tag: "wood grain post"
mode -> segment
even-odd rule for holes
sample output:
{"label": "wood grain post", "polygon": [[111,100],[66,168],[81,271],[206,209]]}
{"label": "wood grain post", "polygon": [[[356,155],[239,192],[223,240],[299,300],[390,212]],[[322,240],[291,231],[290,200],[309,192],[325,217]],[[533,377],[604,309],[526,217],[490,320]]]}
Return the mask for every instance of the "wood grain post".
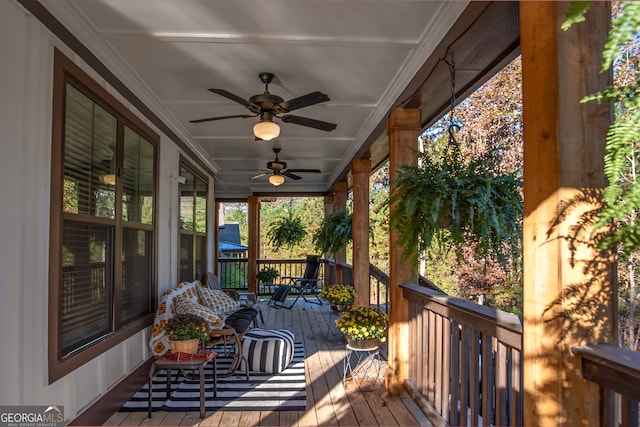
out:
{"label": "wood grain post", "polygon": [[[324,215],[325,217],[330,214],[334,212],[335,197],[332,195],[330,196],[324,196]],[[324,282],[323,286],[326,287],[333,283],[329,283],[329,279],[331,276],[331,268],[328,263],[324,263]],[[327,257],[327,254],[323,254],[323,256]],[[335,263],[334,265],[334,272],[335,270]]]}
{"label": "wood grain post", "polygon": [[524,332],[523,336],[524,356],[525,425],[548,426],[599,426],[599,387],[582,379],[579,359],[570,353],[571,346],[587,343],[614,342],[616,306],[612,256],[590,247],[590,238],[575,241],[575,250],[568,243],[574,235],[574,227],[583,223],[580,214],[600,206],[599,191],[607,184],[603,172],[604,145],[610,118],[610,105],[580,102],[583,97],[601,89],[610,82],[611,76],[600,72],[602,46],[606,39],[610,17],[609,3],[593,2],[584,22],[574,25],[566,32],[560,29],[569,2],[520,2],[520,13],[523,86],[524,150]]}
{"label": "wood grain post", "polygon": [[371,169],[371,160],[367,159],[354,159],[352,163],[353,189],[353,212],[352,223],[353,245],[353,284],[356,291],[356,295],[355,304],[368,306],[370,301],[369,276],[369,176]]}
{"label": "wood grain post", "polygon": [[247,198],[248,206],[248,264],[247,268],[248,290],[250,292],[258,293],[257,278],[256,279],[257,269],[257,260],[259,252],[260,236],[260,202],[259,197],[254,196],[250,196]]}
{"label": "wood grain post", "polygon": [[215,209],[214,234],[213,262],[213,271],[216,276],[220,277],[219,264],[218,257],[219,259],[219,228],[223,223],[224,219],[224,215],[223,204],[218,201],[215,201]]}
{"label": "wood grain post", "polygon": [[[348,196],[348,186],[346,181],[342,181],[334,183],[334,200],[334,211],[342,210],[342,211],[346,210],[346,204]],[[336,283],[343,283],[343,270],[339,263],[346,263],[346,248],[344,248],[334,255],[335,257],[335,263]]]}
{"label": "wood grain post", "polygon": [[[409,315],[408,301],[403,297],[399,284],[417,283],[417,270],[402,260],[403,248],[398,245],[396,232],[390,231],[390,282],[389,286],[391,311],[389,325],[388,361],[389,365],[387,376],[387,389],[393,395],[399,395],[404,389],[404,381],[408,376],[408,358],[419,356],[409,354],[409,339],[408,335]],[[421,128],[421,109],[396,109],[391,112],[388,122],[388,132],[390,148],[390,178],[392,183],[396,177],[398,166],[413,164],[416,160],[416,152],[418,148],[418,138]],[[391,204],[389,215],[393,216],[395,207]]]}

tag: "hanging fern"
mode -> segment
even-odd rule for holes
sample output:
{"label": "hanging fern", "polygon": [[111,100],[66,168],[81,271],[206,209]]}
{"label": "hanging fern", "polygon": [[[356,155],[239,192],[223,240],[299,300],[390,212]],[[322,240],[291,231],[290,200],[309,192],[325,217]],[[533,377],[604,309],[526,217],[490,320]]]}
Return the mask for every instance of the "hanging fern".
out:
{"label": "hanging fern", "polygon": [[320,227],[313,236],[313,244],[318,252],[334,255],[346,246],[352,239],[352,215],[344,210],[340,210],[326,216],[325,217]]}
{"label": "hanging fern", "polygon": [[284,217],[272,223],[267,233],[267,239],[275,250],[285,247],[292,248],[301,243],[307,235],[306,229],[300,218],[293,218],[290,216]]}
{"label": "hanging fern", "polygon": [[485,155],[464,165],[448,156],[435,160],[424,153],[419,153],[419,162],[411,166],[401,166],[390,199],[393,209],[390,225],[396,232],[399,244],[404,248],[405,259],[413,265],[417,265],[419,254],[427,251],[434,243],[451,245],[460,256],[465,246],[475,245],[484,255],[492,255],[503,262],[509,253],[519,250],[521,238],[522,200],[520,188],[522,182],[513,174],[497,174],[490,166],[491,160]]}

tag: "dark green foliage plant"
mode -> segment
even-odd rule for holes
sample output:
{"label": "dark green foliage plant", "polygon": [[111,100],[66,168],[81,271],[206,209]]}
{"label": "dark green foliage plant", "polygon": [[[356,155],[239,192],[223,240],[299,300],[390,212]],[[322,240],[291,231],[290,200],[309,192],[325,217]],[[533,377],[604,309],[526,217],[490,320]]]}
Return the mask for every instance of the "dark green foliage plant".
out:
{"label": "dark green foliage plant", "polygon": [[317,252],[334,255],[347,245],[352,239],[352,215],[346,211],[342,210],[337,211],[325,216],[320,227],[313,236],[313,243]]}
{"label": "dark green foliage plant", "polygon": [[306,238],[307,234],[306,228],[300,218],[294,218],[291,216],[287,216],[279,219],[272,223],[267,233],[267,238],[272,247],[277,250],[283,247],[292,248],[301,243]]}
{"label": "dark green foliage plant", "polygon": [[420,253],[427,252],[434,243],[448,245],[459,254],[467,246],[475,246],[482,255],[490,255],[501,261],[507,259],[509,254],[520,250],[522,214],[521,182],[515,173],[499,173],[495,167],[495,156],[489,152],[463,164],[456,153],[448,152],[435,159],[424,153],[419,153],[417,162],[409,166],[401,166],[390,199],[394,211],[389,224],[397,234],[399,244],[404,248],[405,260],[417,266]]}
{"label": "dark green foliage plant", "polygon": [[267,283],[271,282],[279,276],[279,271],[272,267],[268,267],[259,271],[256,275],[257,279],[263,283]]}
{"label": "dark green foliage plant", "polygon": [[[609,227],[609,235],[599,243],[601,249],[621,247],[626,254],[640,249],[640,223],[636,220],[640,206],[640,180],[636,179],[635,166],[639,162],[640,142],[640,75],[637,69],[633,67],[627,72],[632,75],[616,85],[609,85],[602,91],[584,98],[581,102],[614,102],[616,114],[607,134],[604,164],[604,171],[609,183],[602,194],[606,205],[598,214],[599,219],[594,226],[594,232],[604,227]],[[602,72],[609,71],[620,57],[631,56],[637,59],[638,51],[625,52],[625,46],[636,42],[640,36],[640,2],[622,2],[619,11],[613,19],[603,53]],[[566,30],[574,23],[583,21],[591,2],[573,2],[566,14],[567,19],[562,28]]]}

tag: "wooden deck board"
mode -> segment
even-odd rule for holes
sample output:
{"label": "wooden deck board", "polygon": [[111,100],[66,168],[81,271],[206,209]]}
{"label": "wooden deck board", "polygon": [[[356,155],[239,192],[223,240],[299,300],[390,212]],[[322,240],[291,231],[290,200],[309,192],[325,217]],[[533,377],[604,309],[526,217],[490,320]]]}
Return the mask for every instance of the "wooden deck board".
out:
{"label": "wooden deck board", "polygon": [[146,418],[146,412],[130,413],[121,412],[113,414],[105,424],[126,426],[141,425],[171,426],[188,425],[201,427],[220,426],[294,426],[305,427],[328,426],[426,426],[430,425],[419,409],[407,396],[393,397],[388,395],[381,384],[368,392],[352,387],[345,390],[342,384],[345,352],[344,339],[333,322],[338,316],[331,313],[328,305],[309,304],[300,299],[292,309],[268,307],[266,301],[260,302],[265,322],[257,326],[267,329],[289,328],[294,331],[297,339],[304,343],[307,384],[307,411],[209,411],[202,420],[197,412],[154,412],[151,419]]}

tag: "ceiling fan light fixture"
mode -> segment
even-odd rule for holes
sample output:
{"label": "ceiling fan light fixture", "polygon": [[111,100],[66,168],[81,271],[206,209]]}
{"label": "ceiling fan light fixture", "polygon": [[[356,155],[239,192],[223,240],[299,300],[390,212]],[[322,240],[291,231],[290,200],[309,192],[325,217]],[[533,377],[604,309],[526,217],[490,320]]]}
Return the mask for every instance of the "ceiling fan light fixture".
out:
{"label": "ceiling fan light fixture", "polygon": [[285,177],[279,174],[274,174],[269,177],[269,183],[277,187],[281,185],[285,182]]}
{"label": "ceiling fan light fixture", "polygon": [[268,141],[279,136],[280,132],[280,126],[276,123],[268,119],[262,119],[254,125],[253,130],[255,137],[259,138],[263,140]]}

